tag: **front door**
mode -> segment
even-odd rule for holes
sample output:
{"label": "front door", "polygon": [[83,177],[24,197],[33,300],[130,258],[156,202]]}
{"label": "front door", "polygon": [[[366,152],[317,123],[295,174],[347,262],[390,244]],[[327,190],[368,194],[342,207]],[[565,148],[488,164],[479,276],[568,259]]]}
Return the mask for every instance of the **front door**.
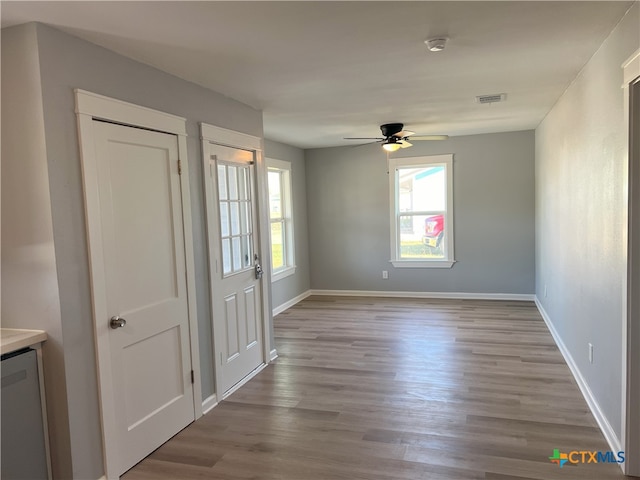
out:
{"label": "front door", "polygon": [[185,250],[178,157],[178,141],[175,135],[122,126],[93,120],[102,238],[104,255],[103,264],[92,268],[104,269],[107,317],[97,321],[109,323],[109,350],[112,384],[101,387],[112,389],[115,402],[115,427],[117,442],[117,473],[122,474],[195,419],[194,412],[187,299]]}
{"label": "front door", "polygon": [[212,255],[216,258],[213,263],[212,282],[214,334],[220,368],[216,370],[222,395],[263,363],[262,316],[262,304],[260,282],[256,274],[256,265],[260,261],[257,246],[257,220],[255,200],[255,152],[247,150],[213,144],[209,144],[209,190],[216,193],[208,201],[215,201],[216,205],[209,205],[209,210],[217,213],[218,220],[209,233],[214,236]]}

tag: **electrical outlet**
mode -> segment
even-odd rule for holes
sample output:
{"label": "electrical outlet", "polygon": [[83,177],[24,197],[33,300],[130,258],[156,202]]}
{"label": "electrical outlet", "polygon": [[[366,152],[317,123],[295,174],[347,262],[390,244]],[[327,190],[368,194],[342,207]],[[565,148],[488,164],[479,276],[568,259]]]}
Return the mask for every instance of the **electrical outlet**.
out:
{"label": "electrical outlet", "polygon": [[589,363],[592,364],[593,364],[594,359],[593,354],[593,344],[589,343],[588,342],[588,347]]}
{"label": "electrical outlet", "polygon": [[384,270],[382,272],[382,278],[384,279],[388,279],[388,271]]}

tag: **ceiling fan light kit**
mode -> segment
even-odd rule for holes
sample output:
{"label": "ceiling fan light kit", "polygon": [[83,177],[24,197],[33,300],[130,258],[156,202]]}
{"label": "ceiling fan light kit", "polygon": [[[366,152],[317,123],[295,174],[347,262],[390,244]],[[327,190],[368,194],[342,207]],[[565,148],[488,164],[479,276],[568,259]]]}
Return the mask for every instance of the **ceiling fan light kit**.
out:
{"label": "ceiling fan light kit", "polygon": [[385,151],[390,152],[394,152],[400,149],[401,145],[398,143],[394,141],[395,142],[384,142],[382,146]]}

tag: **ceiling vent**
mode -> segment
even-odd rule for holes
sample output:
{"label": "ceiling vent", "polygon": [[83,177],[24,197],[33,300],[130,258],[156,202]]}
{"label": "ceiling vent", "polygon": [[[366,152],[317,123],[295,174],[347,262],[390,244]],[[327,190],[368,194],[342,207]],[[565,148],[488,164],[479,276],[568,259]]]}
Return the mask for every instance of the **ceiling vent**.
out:
{"label": "ceiling vent", "polygon": [[476,97],[476,102],[480,104],[486,104],[502,102],[506,100],[506,92],[501,94],[482,95]]}

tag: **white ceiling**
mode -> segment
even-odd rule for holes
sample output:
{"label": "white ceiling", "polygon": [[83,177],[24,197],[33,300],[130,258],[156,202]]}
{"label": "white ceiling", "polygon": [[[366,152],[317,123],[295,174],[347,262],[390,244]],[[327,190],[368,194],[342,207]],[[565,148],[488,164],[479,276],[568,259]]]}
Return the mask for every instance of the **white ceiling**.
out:
{"label": "white ceiling", "polygon": [[[463,2],[449,1],[254,2],[236,1],[96,2],[1,2],[2,28],[34,20],[46,23],[132,58],[201,85],[264,111],[265,137],[305,148],[344,145],[343,136],[378,136],[380,123],[404,122],[407,128],[423,134],[461,135],[535,128],[633,3],[606,1]],[[444,52],[430,53],[423,42],[427,38],[444,35],[451,38]],[[475,95],[507,93],[506,103],[481,106],[474,102]]]}

